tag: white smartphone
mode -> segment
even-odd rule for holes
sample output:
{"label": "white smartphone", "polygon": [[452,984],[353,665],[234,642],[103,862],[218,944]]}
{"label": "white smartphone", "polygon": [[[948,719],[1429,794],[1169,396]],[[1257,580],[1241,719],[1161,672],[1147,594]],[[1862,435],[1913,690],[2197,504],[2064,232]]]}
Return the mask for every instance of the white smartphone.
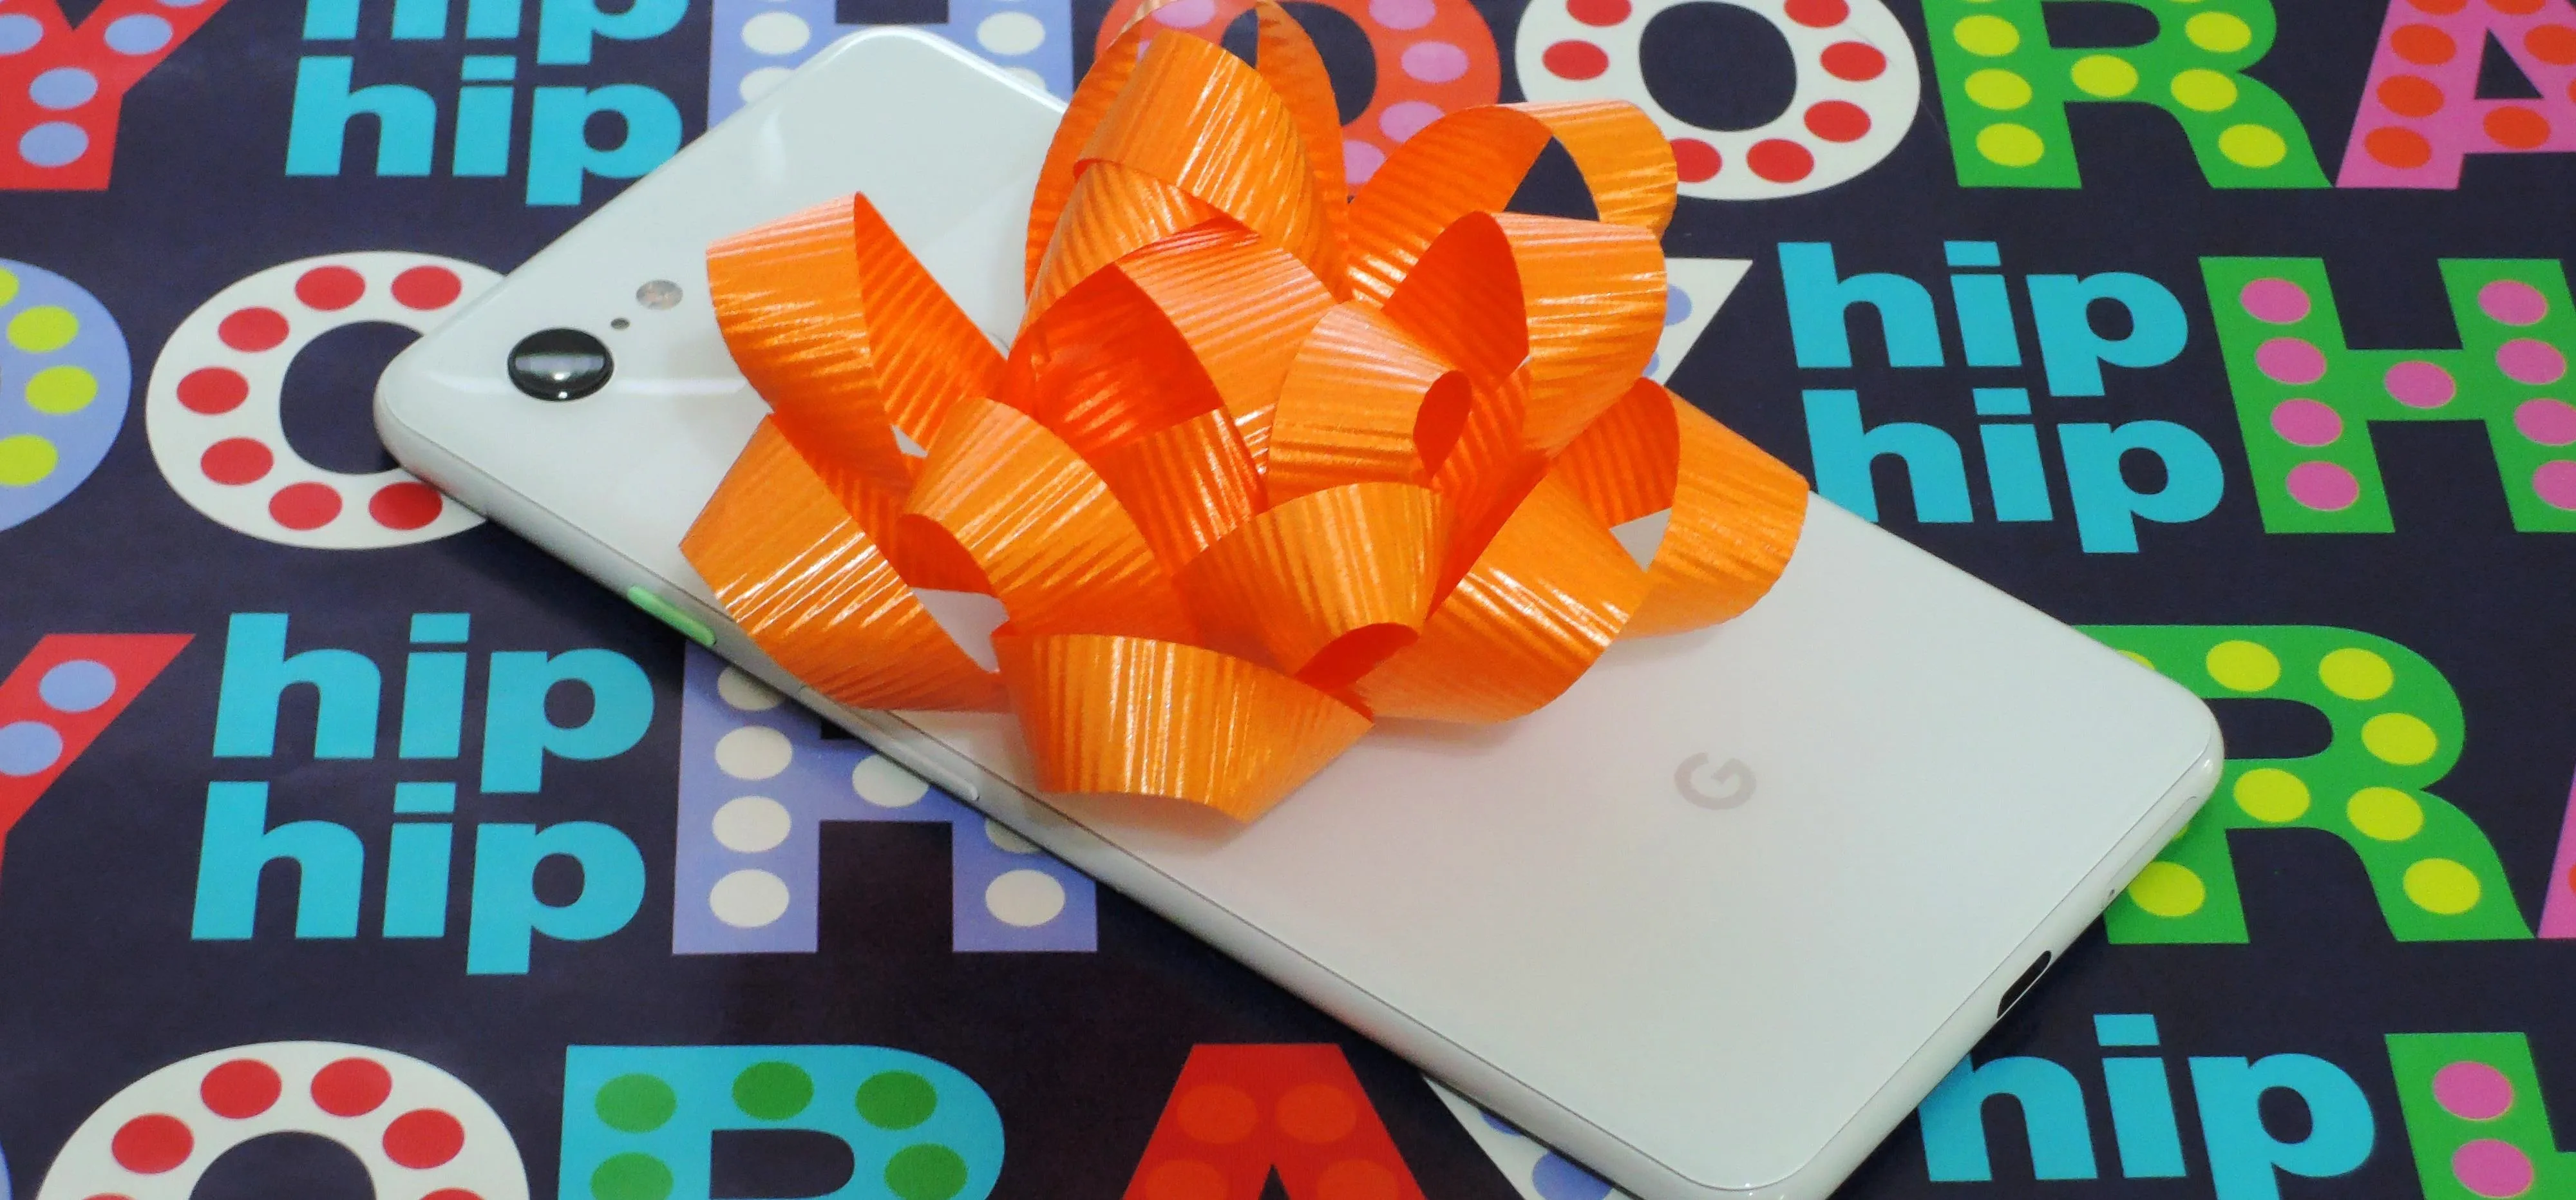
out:
{"label": "white smartphone", "polygon": [[[1017,327],[1023,225],[1059,103],[930,35],[887,29],[845,39],[605,207],[391,364],[375,398],[382,438],[404,464],[1056,854],[1225,950],[1644,1200],[1824,1196],[1864,1157],[2184,823],[2218,778],[2221,741],[2208,709],[2178,686],[1817,497],[1784,577],[1751,611],[1713,630],[1620,643],[1569,692],[1531,717],[1491,728],[1384,725],[1257,823],[1176,819],[1172,809],[1039,797],[1007,716],[847,711],[785,674],[726,619],[677,547],[765,409],[733,367],[712,315],[702,254],[712,240],[841,194],[863,191],[939,281],[998,343]],[[510,369],[522,346],[560,356],[524,391]]]}

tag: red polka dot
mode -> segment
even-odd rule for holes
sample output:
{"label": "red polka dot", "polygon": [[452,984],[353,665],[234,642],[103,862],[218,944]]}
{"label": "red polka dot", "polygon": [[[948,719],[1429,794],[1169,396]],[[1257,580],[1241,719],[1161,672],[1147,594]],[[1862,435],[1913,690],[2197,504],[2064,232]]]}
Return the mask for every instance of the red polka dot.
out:
{"label": "red polka dot", "polygon": [[2489,6],[2500,12],[2515,15],[2527,15],[2538,12],[2545,0],[2486,0]]}
{"label": "red polka dot", "polygon": [[457,1119],[443,1111],[425,1109],[406,1113],[390,1123],[383,1136],[383,1146],[387,1155],[398,1164],[413,1169],[427,1169],[445,1164],[455,1158],[463,1147],[465,1132]]}
{"label": "red polka dot", "polygon": [[1831,142],[1844,143],[1855,141],[1866,135],[1872,125],[1868,114],[1858,106],[1845,101],[1833,100],[1818,103],[1806,111],[1804,121],[1808,129],[1819,137]]}
{"label": "red polka dot", "polygon": [[2427,13],[2437,15],[2446,15],[2459,12],[2465,5],[2466,0],[2408,0],[2412,7]]}
{"label": "red polka dot", "polygon": [[363,297],[366,285],[363,277],[350,268],[339,266],[324,266],[308,271],[299,278],[295,286],[296,296],[307,306],[323,311],[337,311],[351,306]]}
{"label": "red polka dot", "polygon": [[2534,110],[2519,105],[2495,108],[2488,112],[2483,122],[2486,133],[2500,145],[2516,149],[2532,149],[2547,141],[2551,133],[2548,121]]}
{"label": "red polka dot", "polygon": [[289,334],[289,325],[285,317],[271,308],[251,307],[232,312],[219,323],[218,336],[223,343],[236,350],[247,352],[265,351],[281,344]]}
{"label": "red polka dot", "polygon": [[2364,138],[2364,150],[2372,159],[2392,168],[2411,169],[2425,165],[2431,157],[2431,147],[2425,138],[2411,130],[2395,127],[2386,127],[2373,131]]}
{"label": "red polka dot", "polygon": [[[392,1079],[387,1069],[372,1060],[349,1058],[336,1061],[318,1071],[310,1088],[315,1105],[331,1115],[345,1117],[364,1115],[380,1106],[390,1094]],[[335,494],[331,505],[336,511],[337,501]]]}
{"label": "red polka dot", "polygon": [[1848,81],[1866,81],[1876,78],[1884,72],[1887,62],[1885,55],[1873,46],[1857,42],[1843,42],[1828,46],[1821,56],[1822,65],[1829,74]]}
{"label": "red polka dot", "polygon": [[462,1188],[448,1188],[435,1191],[427,1195],[423,1200],[484,1200],[476,1193]]}
{"label": "red polka dot", "polygon": [[1566,40],[1549,45],[1542,53],[1542,62],[1550,72],[1560,77],[1573,80],[1587,80],[1598,77],[1606,71],[1609,64],[1607,53],[1594,44],[1578,40]]}
{"label": "red polka dot", "polygon": [[177,1118],[164,1114],[152,1114],[132,1119],[119,1128],[112,1138],[111,1153],[116,1162],[128,1170],[141,1174],[157,1174],[171,1170],[185,1162],[193,1150],[193,1137],[188,1127]]}
{"label": "red polka dot", "polygon": [[1794,182],[1804,178],[1812,172],[1815,163],[1811,152],[1797,143],[1783,139],[1769,139],[1756,144],[1747,152],[1746,161],[1754,173],[1766,180],[1777,183]]}
{"label": "red polka dot", "polygon": [[2416,75],[2396,75],[2380,83],[2375,94],[2380,103],[2390,111],[2403,116],[2417,118],[2428,116],[2440,110],[2446,99],[2439,88],[2428,80]]}
{"label": "red polka dot", "polygon": [[2576,65],[2576,29],[2563,25],[2541,25],[2524,34],[2524,47],[2535,57],[2555,65]]}
{"label": "red polka dot", "polygon": [[1632,13],[1631,0],[1568,0],[1567,7],[1569,14],[1579,22],[1598,27],[1614,26],[1629,19]]}
{"label": "red polka dot", "polygon": [[238,1120],[256,1116],[270,1108],[282,1094],[282,1082],[276,1071],[258,1060],[239,1059],[226,1062],[211,1069],[200,1083],[200,1098],[209,1110],[222,1117]]}
{"label": "red polka dot", "polygon": [[197,413],[215,415],[231,411],[245,401],[249,392],[248,382],[240,373],[226,368],[210,367],[196,370],[183,377],[176,388],[176,395],[183,406]]}
{"label": "red polka dot", "polygon": [[391,292],[399,303],[416,310],[433,310],[452,304],[461,294],[463,286],[460,278],[451,269],[435,266],[418,266],[402,272],[392,283]]}
{"label": "red polka dot", "polygon": [[86,1198],[89,1200],[133,1200],[132,1197],[114,1193],[103,1193]]}
{"label": "red polka dot", "polygon": [[1795,22],[1813,28],[1827,28],[1840,24],[1849,17],[1849,7],[1845,0],[1787,0],[1784,11]]}
{"label": "red polka dot", "polygon": [[2390,35],[2390,45],[2400,58],[2421,65],[2432,65],[2449,61],[2457,52],[2456,43],[2448,33],[2431,25],[2414,24],[2400,27]]}
{"label": "red polka dot", "polygon": [[274,455],[266,445],[251,438],[230,438],[216,443],[201,455],[200,468],[207,478],[219,484],[236,486],[253,482],[267,475],[274,466]]}
{"label": "red polka dot", "polygon": [[1684,182],[1702,182],[1717,175],[1724,164],[1719,151],[1707,142],[1694,138],[1683,138],[1671,140],[1671,148],[1675,157],[1678,176]]}
{"label": "red polka dot", "polygon": [[405,481],[389,484],[377,491],[369,502],[369,513],[380,524],[392,529],[411,530],[422,528],[436,519],[442,508],[442,498],[434,488],[422,483]]}
{"label": "red polka dot", "polygon": [[270,499],[269,508],[272,518],[289,529],[305,531],[319,528],[337,517],[342,507],[341,497],[335,489],[323,483],[307,482],[286,486]]}

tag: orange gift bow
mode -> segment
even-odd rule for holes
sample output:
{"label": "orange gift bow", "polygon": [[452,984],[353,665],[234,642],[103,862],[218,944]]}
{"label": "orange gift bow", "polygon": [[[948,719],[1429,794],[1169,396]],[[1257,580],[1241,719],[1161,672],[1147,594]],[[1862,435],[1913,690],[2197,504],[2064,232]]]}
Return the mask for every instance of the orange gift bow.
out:
{"label": "orange gift bow", "polygon": [[[1800,475],[1643,377],[1663,324],[1665,284],[1659,237],[1676,201],[1669,145],[1636,108],[1616,102],[1485,106],[1451,114],[1412,137],[1348,202],[1337,116],[1322,61],[1292,18],[1263,2],[1255,66],[1194,35],[1131,26],[1073,96],[1041,171],[1027,245],[1028,312],[1006,358],[942,292],[861,195],[718,241],[707,257],[719,321],[737,363],[772,409],[682,544],[725,608],[766,653],[831,699],[856,708],[1014,710],[1045,791],[1160,795],[1255,819],[1387,716],[1485,722],[1521,717],[1562,693],[1620,634],[1677,632],[1731,618],[1765,594],[1792,554],[1809,494]],[[1588,184],[1597,222],[1501,211],[1549,142],[1564,145]],[[1006,610],[989,673],[943,632],[915,589],[986,593]],[[1611,527],[1668,513],[1658,549],[1641,570]]]}

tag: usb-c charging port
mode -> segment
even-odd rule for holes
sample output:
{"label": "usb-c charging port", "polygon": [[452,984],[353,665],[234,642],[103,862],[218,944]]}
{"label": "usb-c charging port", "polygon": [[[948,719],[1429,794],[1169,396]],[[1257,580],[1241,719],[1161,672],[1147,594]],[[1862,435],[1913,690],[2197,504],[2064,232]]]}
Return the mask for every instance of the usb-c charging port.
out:
{"label": "usb-c charging port", "polygon": [[2000,1020],[2040,979],[2053,960],[2053,952],[2043,951],[2038,957],[2008,988],[1998,1005],[1997,1016]]}

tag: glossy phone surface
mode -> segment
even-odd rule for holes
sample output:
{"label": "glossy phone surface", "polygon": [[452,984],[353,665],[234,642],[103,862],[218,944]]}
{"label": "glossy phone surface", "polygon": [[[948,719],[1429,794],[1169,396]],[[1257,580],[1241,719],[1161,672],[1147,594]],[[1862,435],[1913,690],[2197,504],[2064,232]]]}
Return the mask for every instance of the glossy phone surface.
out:
{"label": "glossy phone surface", "polygon": [[[1698,633],[1620,643],[1573,690],[1534,716],[1494,728],[1387,724],[1249,828],[1141,802],[1033,799],[1010,720],[996,715],[852,712],[824,702],[765,658],[722,615],[677,543],[764,411],[732,365],[712,319],[702,255],[711,240],[841,194],[863,190],[928,268],[998,343],[1017,326],[1023,225],[1057,103],[925,34],[879,30],[843,41],[620,197],[394,362],[378,388],[379,430],[405,465],[823,712],[1042,845],[1254,966],[1644,1199],[1825,1195],[1967,1050],[2043,958],[2061,952],[2199,805],[2218,775],[2218,732],[2205,706],[2173,684],[1823,500],[1814,498],[1794,559],[1773,592],[1738,620]],[[511,348],[550,328],[591,334],[614,359],[606,384],[567,403],[532,398],[508,377]]]}

